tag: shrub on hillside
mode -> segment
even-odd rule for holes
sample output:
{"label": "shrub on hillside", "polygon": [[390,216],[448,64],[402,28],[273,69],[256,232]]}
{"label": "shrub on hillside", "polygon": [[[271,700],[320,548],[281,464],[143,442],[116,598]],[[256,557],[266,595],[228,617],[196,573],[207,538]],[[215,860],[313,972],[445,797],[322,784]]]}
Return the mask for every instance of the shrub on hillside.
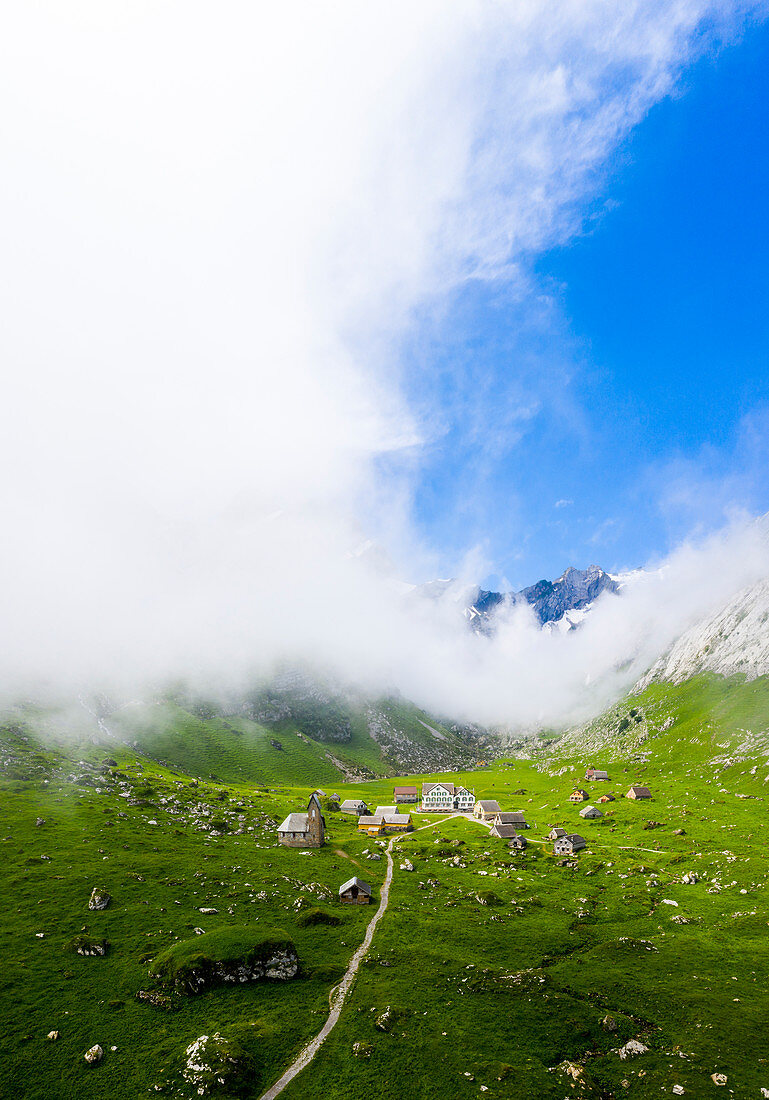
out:
{"label": "shrub on hillside", "polygon": [[335,926],[341,923],[340,917],[326,910],[317,907],[313,907],[300,912],[297,918],[297,924],[301,927],[308,927],[318,925],[322,925]]}

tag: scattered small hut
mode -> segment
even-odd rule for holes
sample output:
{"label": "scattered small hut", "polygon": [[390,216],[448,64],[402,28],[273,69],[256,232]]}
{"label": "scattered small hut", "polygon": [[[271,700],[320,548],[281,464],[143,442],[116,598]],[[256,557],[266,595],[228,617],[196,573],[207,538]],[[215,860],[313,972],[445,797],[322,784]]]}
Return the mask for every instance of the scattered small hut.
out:
{"label": "scattered small hut", "polygon": [[652,797],[651,793],[648,787],[644,786],[631,786],[625,797],[635,800],[648,799]]}
{"label": "scattered small hut", "polygon": [[575,789],[570,796],[569,801],[573,803],[577,803],[587,801],[589,797],[587,792],[581,789]]}
{"label": "scattered small hut", "polygon": [[501,811],[494,817],[494,824],[509,824],[515,826],[516,829],[525,829],[529,828],[523,812],[517,811]]}
{"label": "scattered small hut", "polygon": [[357,816],[368,815],[370,811],[367,805],[363,800],[357,799],[345,799],[340,806],[340,810],[344,813],[352,814]]}
{"label": "scattered small hut", "polygon": [[501,808],[496,800],[479,800],[475,802],[473,810],[474,816],[484,821],[493,821],[497,814],[501,813]]}
{"label": "scattered small hut", "polygon": [[355,875],[339,888],[339,900],[343,903],[360,905],[369,904],[372,893],[370,886]]}
{"label": "scattered small hut", "polygon": [[396,786],[394,789],[394,801],[396,804],[411,803],[416,803],[419,799],[419,794],[417,786]]}
{"label": "scattered small hut", "polygon": [[557,839],[554,843],[554,855],[572,854],[586,847],[586,842],[584,838],[578,834],[567,834]]}
{"label": "scattered small hut", "polygon": [[588,805],[579,811],[579,817],[590,819],[594,819],[603,817],[603,812],[593,805]]}
{"label": "scattered small hut", "polygon": [[595,767],[591,766],[586,770],[585,779],[588,781],[609,781],[609,776],[607,772],[603,770],[597,770]]}

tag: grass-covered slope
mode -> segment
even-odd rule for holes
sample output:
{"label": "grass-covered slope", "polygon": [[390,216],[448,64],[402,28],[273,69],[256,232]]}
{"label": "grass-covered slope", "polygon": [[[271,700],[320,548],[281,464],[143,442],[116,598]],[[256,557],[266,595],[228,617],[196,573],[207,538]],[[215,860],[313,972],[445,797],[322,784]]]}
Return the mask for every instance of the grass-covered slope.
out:
{"label": "grass-covered slope", "polygon": [[[312,785],[334,785],[346,778],[368,779],[380,775],[395,775],[417,768],[466,766],[489,754],[490,741],[446,725],[403,699],[355,700],[346,703],[343,741],[317,737],[326,702],[314,700],[311,736],[292,711],[272,717],[269,727],[249,718],[234,707],[164,697],[147,702],[135,702],[112,708],[98,721],[83,708],[72,718],[82,740],[132,748],[157,762],[190,775],[236,783]],[[328,702],[330,725],[339,726],[339,702]],[[42,728],[36,712],[28,722],[32,736]],[[43,727],[57,724],[44,715]]]}
{"label": "grass-covered slope", "polygon": [[[710,677],[675,686],[657,684],[539,752],[535,759],[447,774],[511,809],[525,809],[530,825],[528,850],[514,854],[476,822],[415,816],[432,827],[401,840],[389,905],[338,1024],[312,1065],[287,1088],[286,1100],[349,1095],[496,1098],[659,1097],[679,1086],[687,1097],[759,1097],[769,1083],[765,1036],[769,1022],[769,901],[765,828],[769,746],[769,688],[763,679],[747,684]],[[252,1074],[244,1094],[256,1099],[325,1020],[329,993],[364,934],[372,909],[338,905],[335,890],[354,873],[380,891],[386,862],[366,858],[377,846],[357,835],[354,820],[328,813],[329,843],[317,853],[277,847],[274,825],[290,810],[303,808],[314,784],[198,782],[117,746],[104,766],[105,750],[86,741],[51,752],[21,729],[0,734],[0,833],[4,910],[0,930],[0,1014],[4,1037],[0,1097],[154,1096],[156,1084],[168,1095],[194,1096],[181,1076],[185,1050],[199,1035],[217,1033],[246,1053]],[[216,984],[194,996],[176,993],[162,971],[186,966],[198,953],[215,961],[290,940],[301,968],[295,979]],[[585,821],[567,799],[574,784],[618,795],[597,821]],[[553,824],[584,834],[589,846],[576,859],[556,859],[544,837]],[[362,795],[370,805],[392,801],[392,778],[335,784],[341,795]],[[79,956],[71,947],[78,935],[110,945],[105,956]],[[620,796],[633,783],[648,784],[655,798],[637,804]],[[86,907],[94,885],[113,895],[108,909],[93,912]],[[585,784],[588,763],[610,771],[609,784]],[[106,1053],[98,1066],[88,1066],[82,1054],[97,1041]],[[630,1039],[649,1049],[624,1061],[617,1052]],[[314,909],[341,922],[303,918]],[[196,756],[197,773],[217,772]],[[725,1074],[727,1086],[716,1086],[710,1075]],[[414,872],[398,866],[407,854]]]}

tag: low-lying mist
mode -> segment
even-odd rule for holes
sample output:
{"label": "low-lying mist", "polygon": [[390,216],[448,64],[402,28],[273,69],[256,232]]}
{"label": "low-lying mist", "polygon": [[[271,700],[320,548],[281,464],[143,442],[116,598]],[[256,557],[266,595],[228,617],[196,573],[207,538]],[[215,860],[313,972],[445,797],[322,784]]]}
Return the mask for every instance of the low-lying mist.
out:
{"label": "low-lying mist", "polygon": [[[2,333],[4,391],[0,411],[0,680],[5,696],[112,691],[128,697],[180,679],[207,693],[239,691],[283,662],[302,662],[375,694],[395,690],[441,715],[512,726],[559,725],[595,710],[632,682],[684,626],[768,569],[760,530],[746,523],[678,551],[616,599],[602,599],[580,630],[566,637],[541,633],[525,609],[517,608],[491,638],[473,635],[454,606],[416,600],[406,582],[428,580],[436,557],[414,534],[412,495],[422,452],[441,417],[405,397],[401,348],[421,309],[439,319],[453,289],[469,280],[496,280],[524,301],[538,289],[525,259],[575,233],[610,152],[657,101],[672,91],[683,67],[708,44],[726,39],[759,4],[666,0],[655,3],[572,0],[466,4],[448,19],[443,2],[396,3],[386,9],[350,3],[210,7],[199,3],[16,6],[0,44],[5,164],[0,183],[5,318]],[[370,536],[382,551],[357,552]]]}

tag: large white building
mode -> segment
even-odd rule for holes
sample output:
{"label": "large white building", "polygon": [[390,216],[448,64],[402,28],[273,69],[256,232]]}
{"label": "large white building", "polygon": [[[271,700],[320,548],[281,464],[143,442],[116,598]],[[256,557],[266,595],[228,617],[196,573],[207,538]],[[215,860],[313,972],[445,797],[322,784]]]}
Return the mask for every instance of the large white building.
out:
{"label": "large white building", "polygon": [[438,783],[424,783],[422,787],[422,798],[421,807],[423,811],[447,812],[472,812],[475,804],[475,794],[465,787],[446,782]]}

